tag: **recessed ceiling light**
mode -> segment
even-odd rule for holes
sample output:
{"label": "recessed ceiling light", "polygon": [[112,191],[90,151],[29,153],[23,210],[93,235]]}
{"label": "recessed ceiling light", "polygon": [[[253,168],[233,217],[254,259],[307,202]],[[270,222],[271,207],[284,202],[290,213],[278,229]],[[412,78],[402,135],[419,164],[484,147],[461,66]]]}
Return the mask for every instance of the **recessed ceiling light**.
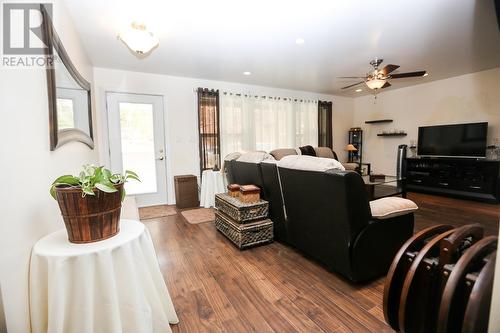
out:
{"label": "recessed ceiling light", "polygon": [[251,72],[250,71],[246,71],[242,73],[244,74],[243,75],[247,76],[251,75]]}
{"label": "recessed ceiling light", "polygon": [[302,38],[297,38],[295,42],[296,42],[297,45],[301,45],[305,43],[305,40]]}
{"label": "recessed ceiling light", "polygon": [[429,75],[429,74],[427,72],[422,76],[425,77]]}
{"label": "recessed ceiling light", "polygon": [[354,91],[356,92],[361,92],[362,90],[363,89],[359,88]]}

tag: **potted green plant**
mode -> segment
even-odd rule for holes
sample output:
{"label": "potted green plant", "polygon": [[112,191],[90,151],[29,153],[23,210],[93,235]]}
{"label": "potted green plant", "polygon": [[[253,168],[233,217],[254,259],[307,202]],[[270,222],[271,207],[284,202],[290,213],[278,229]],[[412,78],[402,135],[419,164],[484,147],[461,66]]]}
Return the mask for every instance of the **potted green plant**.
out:
{"label": "potted green plant", "polygon": [[107,169],[102,166],[84,165],[78,176],[64,175],[57,178],[52,184],[50,193],[57,201],[63,217],[68,234],[69,241],[73,243],[89,243],[109,238],[119,233],[119,227],[121,204],[125,196],[124,183],[131,179],[140,181],[138,175],[132,171],[126,170],[124,174],[113,174]]}

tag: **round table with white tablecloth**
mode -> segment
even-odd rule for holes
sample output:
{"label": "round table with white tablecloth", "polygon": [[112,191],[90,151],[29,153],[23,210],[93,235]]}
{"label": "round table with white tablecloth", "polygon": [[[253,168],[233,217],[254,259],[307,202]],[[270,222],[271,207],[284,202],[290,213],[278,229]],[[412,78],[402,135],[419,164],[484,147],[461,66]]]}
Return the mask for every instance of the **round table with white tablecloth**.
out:
{"label": "round table with white tablecloth", "polygon": [[169,324],[178,324],[178,319],[166,286],[160,271],[152,241],[149,233],[141,222],[122,219],[119,233],[113,237],[99,242],[84,244],[74,244],[69,242],[65,228],[41,238],[33,247],[30,268],[30,312],[32,332],[104,332],[108,333],[119,332],[171,332]]}
{"label": "round table with white tablecloth", "polygon": [[215,202],[215,194],[224,193],[226,190],[226,182],[223,173],[220,171],[204,170],[202,174],[202,180],[200,200],[200,206],[207,208],[214,206]]}

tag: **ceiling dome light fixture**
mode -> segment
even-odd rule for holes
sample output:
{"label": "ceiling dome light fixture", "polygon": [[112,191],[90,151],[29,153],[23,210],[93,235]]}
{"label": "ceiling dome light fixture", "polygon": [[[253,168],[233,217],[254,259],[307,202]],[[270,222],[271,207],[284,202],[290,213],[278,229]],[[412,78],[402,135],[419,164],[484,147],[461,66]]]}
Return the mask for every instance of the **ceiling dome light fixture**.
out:
{"label": "ceiling dome light fixture", "polygon": [[140,57],[148,55],[151,51],[159,45],[159,39],[151,32],[147,30],[145,24],[134,21],[128,29],[118,34],[118,38],[133,52]]}
{"label": "ceiling dome light fixture", "polygon": [[373,79],[369,79],[365,81],[365,83],[368,87],[369,88],[373,90],[380,89],[385,85],[386,81],[386,79],[374,78]]}

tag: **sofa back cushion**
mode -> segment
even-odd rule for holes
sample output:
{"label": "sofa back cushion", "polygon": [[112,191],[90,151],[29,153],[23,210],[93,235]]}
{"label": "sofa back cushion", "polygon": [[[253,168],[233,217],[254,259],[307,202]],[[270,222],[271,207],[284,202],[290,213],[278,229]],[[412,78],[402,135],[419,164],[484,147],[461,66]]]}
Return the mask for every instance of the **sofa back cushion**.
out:
{"label": "sofa back cushion", "polygon": [[261,197],[265,200],[267,200],[266,192],[263,186],[262,173],[260,165],[261,163],[246,162],[237,160],[233,160],[231,163],[231,181],[236,184],[243,185],[255,185],[261,188]]}
{"label": "sofa back cushion", "polygon": [[327,147],[314,147],[315,152],[317,157],[330,158],[337,160],[338,160],[338,158],[336,154],[331,148]]}
{"label": "sofa back cushion", "polygon": [[295,149],[291,148],[285,148],[281,149],[276,149],[271,151],[270,154],[277,160],[281,160],[283,157],[291,155],[297,155],[297,153]]}
{"label": "sofa back cushion", "polygon": [[309,145],[307,145],[305,146],[299,147],[300,151],[301,151],[301,155],[316,156],[316,153],[313,147]]}
{"label": "sofa back cushion", "polygon": [[247,152],[243,153],[240,157],[237,158],[237,161],[241,162],[254,163],[259,163],[266,160],[274,160],[273,156],[265,152],[257,151],[253,151],[251,152]]}
{"label": "sofa back cushion", "polygon": [[342,164],[334,159],[328,158],[316,157],[304,155],[291,155],[283,157],[278,163],[278,166],[281,167],[291,169],[309,171],[324,171],[332,169],[339,170],[345,170]]}

